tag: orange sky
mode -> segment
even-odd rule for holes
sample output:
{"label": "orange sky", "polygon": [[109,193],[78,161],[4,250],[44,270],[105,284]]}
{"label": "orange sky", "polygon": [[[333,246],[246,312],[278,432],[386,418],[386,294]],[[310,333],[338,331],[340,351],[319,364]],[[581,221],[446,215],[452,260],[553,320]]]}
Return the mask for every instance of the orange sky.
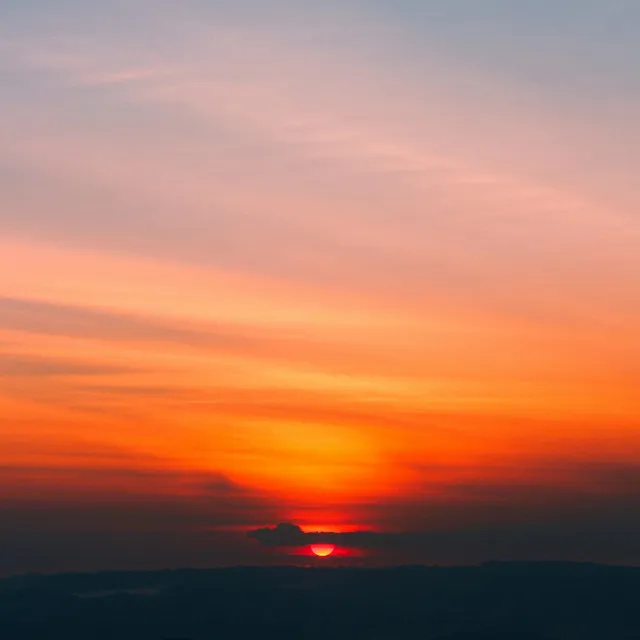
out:
{"label": "orange sky", "polygon": [[[556,487],[562,500],[633,493],[628,486],[602,480],[608,469],[635,469],[640,455],[640,286],[640,202],[629,171],[637,157],[640,128],[623,114],[639,96],[604,89],[608,78],[594,69],[589,81],[585,50],[625,78],[630,71],[593,35],[598,23],[621,29],[625,14],[556,15],[566,32],[545,24],[549,52],[567,54],[560,66],[537,50],[522,16],[477,16],[469,3],[468,24],[476,24],[478,40],[465,40],[453,13],[439,16],[449,40],[425,40],[408,16],[419,9],[403,0],[404,13],[385,14],[354,1],[289,15],[286,2],[275,2],[275,14],[256,23],[230,10],[137,3],[123,29],[76,9],[47,20],[17,10],[0,33],[9,97],[2,124],[0,242],[0,464],[3,498],[13,501],[67,503],[211,499],[216,528],[270,524],[266,517],[307,525],[421,528],[426,520],[416,505],[431,503],[439,526],[466,504],[471,514],[485,503],[518,501]],[[522,51],[513,66],[494,51],[511,30],[520,31]],[[574,92],[559,90],[567,76],[575,79]]]}

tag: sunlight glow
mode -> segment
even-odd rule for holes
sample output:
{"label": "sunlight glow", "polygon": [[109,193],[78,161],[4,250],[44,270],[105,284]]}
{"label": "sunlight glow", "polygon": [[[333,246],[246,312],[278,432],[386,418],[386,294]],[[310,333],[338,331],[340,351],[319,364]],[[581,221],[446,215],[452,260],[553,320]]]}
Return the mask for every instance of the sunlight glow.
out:
{"label": "sunlight glow", "polygon": [[333,554],[335,549],[335,545],[329,544],[314,544],[310,546],[310,547],[313,554],[319,557],[327,557]]}

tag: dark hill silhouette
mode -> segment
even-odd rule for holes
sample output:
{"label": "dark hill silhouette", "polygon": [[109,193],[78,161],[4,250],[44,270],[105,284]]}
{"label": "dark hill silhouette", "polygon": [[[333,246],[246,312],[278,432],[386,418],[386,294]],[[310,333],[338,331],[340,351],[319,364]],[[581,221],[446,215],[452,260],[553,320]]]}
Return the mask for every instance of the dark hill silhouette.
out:
{"label": "dark hill silhouette", "polygon": [[328,640],[354,639],[371,640],[635,640],[640,639],[640,568],[566,563],[491,563],[474,567],[401,567],[376,569],[271,567],[243,567],[224,569],[21,576],[0,581],[0,639],[5,640],[210,640],[257,638]]}

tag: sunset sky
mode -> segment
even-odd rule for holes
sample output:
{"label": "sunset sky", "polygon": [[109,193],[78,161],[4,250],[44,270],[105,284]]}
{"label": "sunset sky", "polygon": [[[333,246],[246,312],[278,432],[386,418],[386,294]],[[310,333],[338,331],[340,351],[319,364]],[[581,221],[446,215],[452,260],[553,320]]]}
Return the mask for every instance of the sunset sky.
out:
{"label": "sunset sky", "polygon": [[372,531],[425,537],[404,554],[367,552],[367,562],[473,562],[494,559],[568,559],[640,563],[640,195],[640,3],[633,0],[169,0],[6,0],[0,3],[0,518],[0,572],[282,562],[289,556],[248,538],[245,531],[288,521],[311,531]]}

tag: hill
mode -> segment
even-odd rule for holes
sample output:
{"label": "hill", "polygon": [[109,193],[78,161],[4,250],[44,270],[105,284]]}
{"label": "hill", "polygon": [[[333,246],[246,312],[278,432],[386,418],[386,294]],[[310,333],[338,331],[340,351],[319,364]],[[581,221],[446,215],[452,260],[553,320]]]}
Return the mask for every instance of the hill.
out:
{"label": "hill", "polygon": [[428,640],[637,640],[640,636],[640,568],[567,563],[490,563],[471,567],[403,567],[366,569],[340,568],[253,567],[201,570],[172,570],[148,572],[113,572],[89,574],[29,575],[0,580],[0,637],[4,640],[161,640],[173,638],[200,640],[256,638],[398,640],[418,638]]}

